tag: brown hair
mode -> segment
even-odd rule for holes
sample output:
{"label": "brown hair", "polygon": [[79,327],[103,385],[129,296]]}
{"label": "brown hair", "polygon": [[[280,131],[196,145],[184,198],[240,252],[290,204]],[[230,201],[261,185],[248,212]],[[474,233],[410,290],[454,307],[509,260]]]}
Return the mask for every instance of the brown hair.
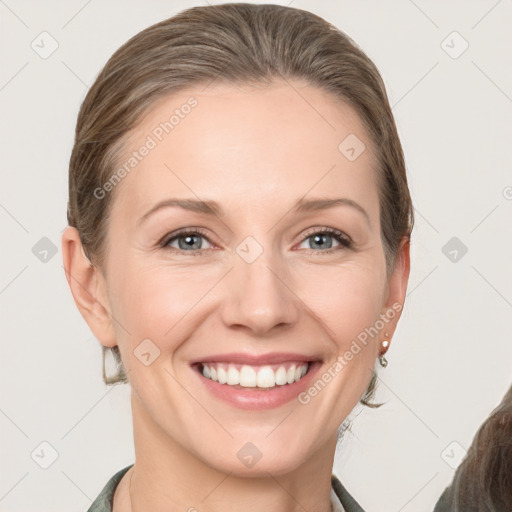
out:
{"label": "brown hair", "polygon": [[466,456],[457,469],[450,487],[446,489],[435,508],[435,512],[500,512],[512,510],[512,386],[511,386],[499,406],[494,409],[487,420],[482,424],[475,436]]}
{"label": "brown hair", "polygon": [[[76,227],[89,260],[101,270],[107,248],[106,232],[113,194],[99,201],[94,192],[109,180],[114,173],[116,162],[128,134],[140,121],[156,100],[179,90],[216,81],[235,84],[265,84],[277,79],[301,79],[331,94],[338,100],[353,107],[364,123],[377,153],[381,230],[388,274],[393,270],[402,237],[410,237],[414,222],[413,209],[408,187],[402,149],[383,81],[375,65],[347,35],[317,15],[300,9],[275,5],[258,5],[243,3],[228,3],[219,5],[191,8],[138,33],[116,51],[104,66],[83,102],[78,116],[75,141],[70,160],[69,173],[69,199],[67,215],[69,225]],[[376,378],[375,373],[361,402],[370,405],[367,400],[373,396]],[[121,365],[118,347],[114,347],[113,353]],[[118,380],[127,381],[125,374]]]}

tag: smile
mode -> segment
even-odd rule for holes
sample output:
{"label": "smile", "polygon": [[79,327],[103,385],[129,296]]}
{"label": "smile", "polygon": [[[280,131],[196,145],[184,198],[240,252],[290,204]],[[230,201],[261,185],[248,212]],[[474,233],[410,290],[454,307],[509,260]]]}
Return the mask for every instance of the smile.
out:
{"label": "smile", "polygon": [[231,363],[212,362],[206,363],[197,364],[197,370],[206,378],[219,383],[238,388],[273,388],[277,386],[283,386],[295,383],[302,379],[307,374],[310,365],[306,362],[293,362],[271,365],[256,366]]}

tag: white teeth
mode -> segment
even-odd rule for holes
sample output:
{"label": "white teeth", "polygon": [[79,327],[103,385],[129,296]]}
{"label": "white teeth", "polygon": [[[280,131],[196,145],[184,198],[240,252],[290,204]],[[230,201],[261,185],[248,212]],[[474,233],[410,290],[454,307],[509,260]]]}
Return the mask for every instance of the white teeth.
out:
{"label": "white teeth", "polygon": [[290,384],[294,382],[295,380],[295,365],[293,365],[288,369],[287,374],[287,383]]}
{"label": "white teeth", "polygon": [[220,366],[217,370],[218,383],[225,384],[227,380],[227,375],[225,370],[221,367]]}
{"label": "white teeth", "polygon": [[232,366],[228,366],[227,377],[227,384],[230,385],[236,385],[240,384],[240,373],[237,369]]}
{"label": "white teeth", "polygon": [[275,374],[275,384],[280,385],[288,384],[287,383],[287,374],[285,368],[281,365]]}
{"label": "white teeth", "polygon": [[301,379],[308,371],[308,363],[298,364],[292,364],[287,370],[284,364],[279,366],[275,372],[270,365],[259,367],[253,367],[249,365],[242,365],[239,371],[235,365],[218,363],[207,364],[203,363],[202,375],[205,377],[223,384],[246,387],[272,388],[278,386],[294,383]]}
{"label": "white teeth", "polygon": [[249,366],[245,365],[241,367],[240,376],[240,386],[247,387],[256,387],[256,373],[254,369]]}
{"label": "white teeth", "polygon": [[257,376],[257,387],[263,387],[267,388],[275,386],[275,373],[270,366],[264,366],[258,371]]}

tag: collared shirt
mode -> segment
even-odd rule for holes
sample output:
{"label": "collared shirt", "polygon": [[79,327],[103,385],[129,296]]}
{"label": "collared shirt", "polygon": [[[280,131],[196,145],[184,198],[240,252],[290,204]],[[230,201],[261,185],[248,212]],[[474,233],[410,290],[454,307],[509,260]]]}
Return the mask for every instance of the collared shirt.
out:
{"label": "collared shirt", "polygon": [[[344,487],[336,476],[332,473],[331,482],[331,503],[333,512],[365,512],[352,497]],[[124,474],[134,465],[132,464],[117,472],[107,483],[87,512],[112,512],[113,502],[113,498],[116,488]]]}

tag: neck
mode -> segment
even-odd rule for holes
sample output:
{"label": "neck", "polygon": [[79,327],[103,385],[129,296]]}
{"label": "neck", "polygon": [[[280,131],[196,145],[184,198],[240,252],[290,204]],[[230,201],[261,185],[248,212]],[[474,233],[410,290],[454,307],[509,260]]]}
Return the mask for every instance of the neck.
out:
{"label": "neck", "polygon": [[[132,390],[132,406],[136,462],[127,475],[129,483],[122,509],[115,512],[142,512],[149,509],[155,512],[167,512],[177,510],[196,512],[228,512],[242,510],[252,512],[264,510],[268,512],[302,512],[306,510],[331,511],[331,476],[336,444],[336,437],[327,446],[321,447],[314,455],[289,472],[273,473],[269,471],[261,471],[249,477],[238,475],[228,468],[224,470],[213,467],[185,448],[183,444],[170,436],[154,423]],[[212,454],[216,447],[211,447]]]}

